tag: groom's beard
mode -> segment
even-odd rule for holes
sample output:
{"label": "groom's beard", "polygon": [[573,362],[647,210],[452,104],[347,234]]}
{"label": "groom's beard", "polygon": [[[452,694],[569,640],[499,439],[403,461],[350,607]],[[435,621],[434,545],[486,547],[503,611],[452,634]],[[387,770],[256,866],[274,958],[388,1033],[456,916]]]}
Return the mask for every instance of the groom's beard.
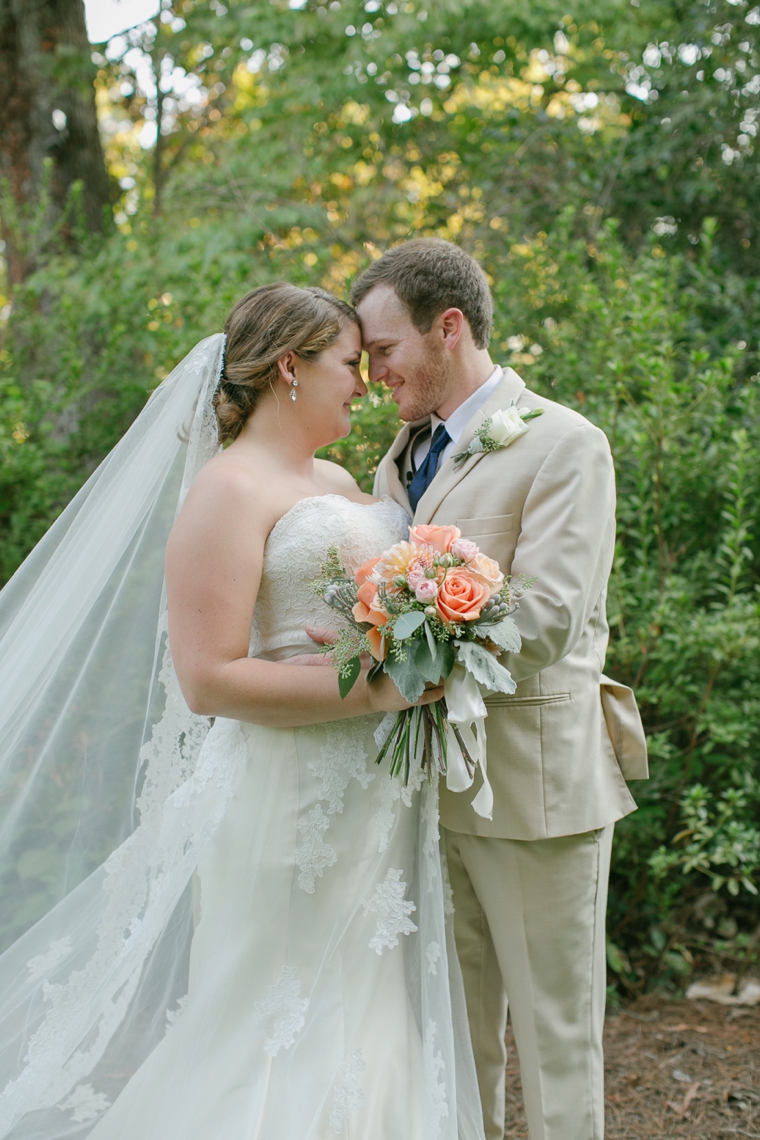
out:
{"label": "groom's beard", "polygon": [[453,365],[449,354],[441,347],[435,346],[409,373],[403,385],[406,390],[403,410],[399,408],[399,413],[404,420],[408,422],[424,418],[437,410],[444,401],[453,379]]}

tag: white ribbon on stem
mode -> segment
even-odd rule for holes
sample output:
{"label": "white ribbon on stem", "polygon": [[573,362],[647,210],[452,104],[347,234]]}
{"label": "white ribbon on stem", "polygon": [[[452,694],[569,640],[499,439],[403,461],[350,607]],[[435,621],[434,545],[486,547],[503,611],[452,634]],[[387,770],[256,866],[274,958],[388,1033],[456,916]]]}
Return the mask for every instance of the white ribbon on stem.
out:
{"label": "white ribbon on stem", "polygon": [[453,726],[455,726],[475,766],[480,765],[483,785],[471,803],[473,808],[482,818],[492,819],[493,805],[493,792],[487,777],[487,763],[485,721],[487,710],[477,682],[471,673],[457,662],[444,684],[444,692],[447,709],[447,786],[451,791],[460,792],[467,790],[474,782],[474,770],[470,772]]}

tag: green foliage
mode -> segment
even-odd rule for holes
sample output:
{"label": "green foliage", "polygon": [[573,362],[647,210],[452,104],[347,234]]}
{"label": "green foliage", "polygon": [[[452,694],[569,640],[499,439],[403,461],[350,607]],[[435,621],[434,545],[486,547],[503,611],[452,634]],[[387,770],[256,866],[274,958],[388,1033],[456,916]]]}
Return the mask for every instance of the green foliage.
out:
{"label": "green foliage", "polygon": [[[732,896],[738,896],[742,886],[755,896],[758,892],[753,879],[760,867],[760,829],[756,826],[757,807],[760,802],[760,786],[749,773],[745,773],[744,786],[732,787],[722,794],[717,806],[709,789],[700,784],[693,785],[684,796],[681,805],[682,819],[686,826],[673,840],[671,848],[661,847],[649,860],[656,877],[662,879],[675,867],[681,867],[685,874],[697,870],[709,876],[713,891],[718,891],[725,885]],[[679,850],[677,845],[685,841],[685,845]],[[734,773],[734,780],[739,783],[738,774]]]}
{"label": "green foliage", "polygon": [[[532,389],[581,411],[605,430],[613,448],[618,476],[618,545],[608,602],[612,636],[606,671],[635,687],[649,737],[652,779],[632,787],[640,810],[618,825],[610,902],[610,967],[624,988],[638,989],[655,975],[676,982],[708,946],[733,961],[748,961],[757,912],[757,788],[760,745],[759,475],[760,435],[757,346],[760,306],[756,136],[758,79],[756,8],[726,0],[703,0],[680,9],[657,2],[580,4],[572,15],[554,3],[359,4],[201,4],[182,0],[157,21],[100,54],[98,83],[111,171],[123,183],[114,232],[74,257],[49,237],[43,250],[32,220],[6,216],[6,231],[33,245],[39,271],[0,299],[12,311],[0,344],[0,579],[6,579],[137,414],[150,391],[198,339],[221,328],[228,308],[247,288],[276,278],[321,285],[344,295],[353,274],[388,244],[420,233],[458,240],[479,258],[492,282],[496,311],[492,356],[520,372]],[[389,394],[374,390],[354,412],[352,435],[326,450],[369,490],[376,465],[399,425]],[[181,68],[200,96],[195,102],[181,95],[180,70],[172,71],[162,105],[136,79],[143,48],[153,69]],[[163,129],[159,150],[141,147],[137,137],[160,109]]]}

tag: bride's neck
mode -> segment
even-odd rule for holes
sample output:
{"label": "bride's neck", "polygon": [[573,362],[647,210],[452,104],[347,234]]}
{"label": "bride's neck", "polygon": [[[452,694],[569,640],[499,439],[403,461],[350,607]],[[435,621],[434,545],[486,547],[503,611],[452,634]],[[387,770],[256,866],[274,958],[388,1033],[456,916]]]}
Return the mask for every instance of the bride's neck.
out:
{"label": "bride's neck", "polygon": [[316,446],[306,424],[300,423],[300,417],[290,417],[286,414],[291,409],[281,407],[273,397],[262,401],[248,419],[235,442],[239,450],[255,451],[258,456],[265,456],[268,461],[299,476],[312,476]]}

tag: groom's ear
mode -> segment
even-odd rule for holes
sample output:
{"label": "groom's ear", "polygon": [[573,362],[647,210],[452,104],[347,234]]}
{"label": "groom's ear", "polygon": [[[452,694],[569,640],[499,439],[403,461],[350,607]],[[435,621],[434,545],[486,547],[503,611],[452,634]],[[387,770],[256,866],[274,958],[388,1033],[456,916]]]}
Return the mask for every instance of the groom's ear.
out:
{"label": "groom's ear", "polygon": [[457,308],[452,307],[443,311],[433,322],[433,329],[439,329],[442,336],[444,348],[450,351],[454,349],[459,342],[464,331],[465,319],[464,314]]}

